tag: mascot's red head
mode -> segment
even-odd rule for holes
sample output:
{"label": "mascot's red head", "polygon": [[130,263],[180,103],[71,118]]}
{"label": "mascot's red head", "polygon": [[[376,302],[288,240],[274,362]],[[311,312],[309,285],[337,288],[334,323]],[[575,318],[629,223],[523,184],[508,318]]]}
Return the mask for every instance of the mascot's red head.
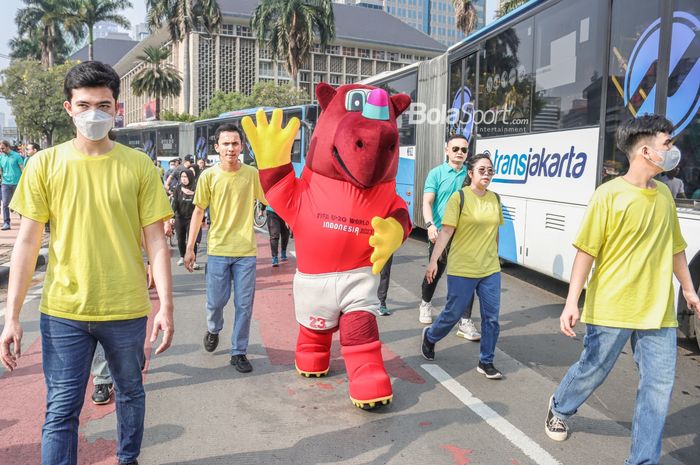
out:
{"label": "mascot's red head", "polygon": [[346,181],[360,188],[368,188],[395,178],[397,172],[399,155],[399,141],[396,118],[407,109],[411,101],[409,95],[399,94],[389,97],[385,90],[369,86],[356,84],[340,86],[337,90],[325,83],[318,83],[316,90],[317,99],[322,110],[313,134],[306,160],[306,167],[316,173],[332,178]]}

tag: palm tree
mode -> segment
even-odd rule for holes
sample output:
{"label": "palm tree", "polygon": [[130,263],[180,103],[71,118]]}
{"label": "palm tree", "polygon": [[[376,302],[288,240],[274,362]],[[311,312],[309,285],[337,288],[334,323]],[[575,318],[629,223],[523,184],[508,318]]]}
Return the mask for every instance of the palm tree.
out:
{"label": "palm tree", "polygon": [[18,10],[15,21],[19,31],[19,39],[28,38],[31,43],[38,43],[41,55],[41,64],[45,69],[53,66],[56,61],[56,57],[60,49],[65,46],[66,42],[64,34],[69,33],[77,39],[79,32],[74,30],[69,30],[63,26],[64,20],[69,17],[68,0],[23,0],[26,7]]}
{"label": "palm tree", "polygon": [[144,54],[137,57],[140,61],[137,66],[142,66],[133,79],[131,86],[133,92],[136,96],[147,95],[155,98],[156,106],[156,119],[160,119],[160,102],[163,97],[175,97],[179,95],[182,87],[180,74],[176,67],[169,63],[170,53],[169,49],[149,46],[144,49]]}
{"label": "palm tree", "polygon": [[500,18],[528,1],[529,0],[502,0],[498,9],[495,15]]}
{"label": "palm tree", "polygon": [[[41,43],[38,35],[13,37],[9,42],[10,52],[9,56],[13,59],[25,59],[41,61],[42,55]],[[71,49],[68,43],[64,40],[63,36],[59,36],[60,41],[57,45],[54,54],[54,59],[56,64],[63,63],[70,54]]]}
{"label": "palm tree", "polygon": [[331,0],[262,0],[256,8],[251,19],[251,27],[254,31],[260,43],[267,43],[274,57],[285,63],[285,67],[293,82],[297,87],[298,70],[308,55],[317,35],[321,48],[327,46],[335,37],[335,27],[333,7]]}
{"label": "palm tree", "polygon": [[152,31],[163,26],[167,26],[171,40],[175,43],[181,43],[183,52],[184,84],[183,98],[184,102],[184,113],[189,113],[190,76],[191,72],[190,67],[189,36],[192,31],[203,30],[210,35],[218,29],[221,19],[221,12],[217,0],[147,0],[148,23]]}
{"label": "palm tree", "polygon": [[472,1],[462,0],[452,0],[455,11],[455,19],[457,28],[466,35],[469,35],[474,29],[476,25],[477,13]]}
{"label": "palm tree", "polygon": [[68,29],[77,29],[83,31],[87,28],[88,60],[94,60],[94,28],[97,23],[103,21],[108,21],[118,25],[126,29],[130,28],[130,23],[127,18],[119,13],[125,9],[132,8],[132,3],[128,0],[69,0],[69,6],[71,13],[64,21]]}

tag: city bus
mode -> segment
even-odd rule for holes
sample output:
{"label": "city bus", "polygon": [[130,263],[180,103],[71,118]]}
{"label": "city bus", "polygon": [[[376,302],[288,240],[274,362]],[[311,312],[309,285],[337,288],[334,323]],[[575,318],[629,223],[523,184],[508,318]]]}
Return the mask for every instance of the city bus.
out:
{"label": "city bus", "polygon": [[[415,156],[412,188],[414,224],[424,227],[421,209],[423,185],[429,170],[444,161],[444,141],[450,134],[463,134],[469,141],[471,153],[490,153],[496,171],[491,188],[500,194],[506,221],[500,232],[499,254],[503,259],[568,282],[576,250],[571,245],[596,186],[626,172],[627,157],[615,147],[614,138],[619,123],[631,117],[650,112],[662,114],[674,123],[673,140],[683,155],[679,171],[661,176],[658,181],[670,183],[674,177],[683,181],[676,200],[682,232],[688,244],[686,252],[695,288],[700,287],[700,67],[700,3],[696,0],[532,0],[449,48],[446,53],[405,72],[416,74],[416,87],[402,92],[417,94],[408,119],[415,127]],[[678,319],[682,333],[700,339],[700,322],[689,310],[676,282]],[[387,75],[374,77],[387,82]]]}
{"label": "city bus", "polygon": [[160,166],[167,170],[169,160],[176,158],[182,158],[188,154],[193,154],[194,140],[194,127],[193,123],[166,121],[150,121],[146,122],[133,123],[124,128],[116,128],[112,130],[117,142],[147,153],[154,160],[158,159]]}
{"label": "city bus", "polygon": [[[215,143],[214,136],[219,125],[226,123],[232,123],[240,127],[243,117],[250,116],[255,119],[255,114],[259,107],[224,113],[215,118],[198,121],[194,123],[195,144],[193,152],[197,158],[207,158],[211,160],[218,160],[218,155],[214,148]],[[305,160],[313,129],[319,112],[316,104],[283,107],[283,127],[293,117],[299,118],[301,125],[292,148],[292,162],[296,175],[300,176]],[[249,144],[245,140],[242,155],[245,164],[254,164],[254,155]],[[266,113],[269,121],[274,108],[270,107],[261,107]]]}

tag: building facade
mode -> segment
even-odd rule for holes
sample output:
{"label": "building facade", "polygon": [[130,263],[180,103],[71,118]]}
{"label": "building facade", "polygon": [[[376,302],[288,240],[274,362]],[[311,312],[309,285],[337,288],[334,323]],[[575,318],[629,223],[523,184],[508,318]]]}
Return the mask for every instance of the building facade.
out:
{"label": "building facade", "polygon": [[[334,0],[339,3],[371,8],[380,8],[414,28],[428,35],[447,46],[451,46],[465,37],[456,27],[454,4],[452,0]],[[473,0],[472,4],[477,12],[476,30],[494,19],[496,10],[500,5],[500,0]]]}
{"label": "building facade", "polygon": [[[351,83],[384,71],[397,69],[416,61],[428,59],[443,53],[446,48],[436,41],[378,9],[367,10],[343,5],[334,5],[336,24],[336,39],[323,50],[317,44],[302,65],[298,75],[299,87],[305,91],[309,102],[315,101],[315,85],[323,81],[335,86]],[[196,32],[190,35],[190,113],[198,115],[206,109],[214,91],[250,93],[257,82],[292,83],[283,63],[274,60],[270,49],[255,38],[249,24],[251,15],[258,2],[245,0],[220,0],[223,19],[219,32],[209,37]],[[151,99],[145,96],[136,97],[131,90],[131,82],[140,69],[137,58],[146,46],[164,44],[172,50],[171,62],[183,73],[184,67],[182,44],[170,43],[166,31],[162,30],[153,34],[137,45],[116,64],[115,68],[121,77],[122,94],[120,100],[124,106],[124,122],[128,124],[144,120],[144,108]],[[162,108],[182,113],[185,107],[181,97],[162,100]]]}

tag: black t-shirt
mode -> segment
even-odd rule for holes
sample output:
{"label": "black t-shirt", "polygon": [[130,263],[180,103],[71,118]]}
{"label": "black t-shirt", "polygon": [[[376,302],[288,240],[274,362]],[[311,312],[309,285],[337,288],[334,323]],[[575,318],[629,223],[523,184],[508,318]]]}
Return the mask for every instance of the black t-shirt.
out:
{"label": "black t-shirt", "polygon": [[194,194],[190,195],[184,193],[180,187],[174,191],[172,202],[172,207],[176,218],[189,220],[192,217],[195,206],[193,202],[194,198]]}

